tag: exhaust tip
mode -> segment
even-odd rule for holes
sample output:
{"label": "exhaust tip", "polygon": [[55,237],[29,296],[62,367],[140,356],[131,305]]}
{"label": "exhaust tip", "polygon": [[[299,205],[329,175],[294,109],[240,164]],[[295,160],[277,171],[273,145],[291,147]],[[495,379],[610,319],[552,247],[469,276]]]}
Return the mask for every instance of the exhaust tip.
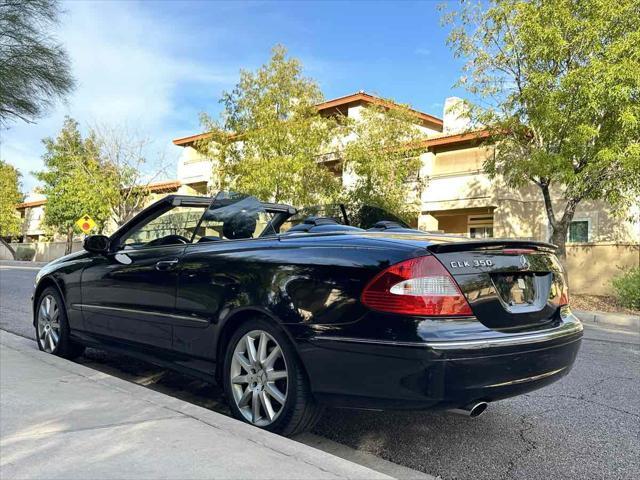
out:
{"label": "exhaust tip", "polygon": [[488,406],[487,402],[481,401],[483,402],[478,402],[472,403],[457,409],[450,410],[451,412],[473,418],[475,418],[483,414],[486,410]]}
{"label": "exhaust tip", "polygon": [[475,418],[483,414],[486,410],[488,406],[488,402],[479,402],[477,403],[472,405],[472,406],[469,412],[469,416],[472,418]]}

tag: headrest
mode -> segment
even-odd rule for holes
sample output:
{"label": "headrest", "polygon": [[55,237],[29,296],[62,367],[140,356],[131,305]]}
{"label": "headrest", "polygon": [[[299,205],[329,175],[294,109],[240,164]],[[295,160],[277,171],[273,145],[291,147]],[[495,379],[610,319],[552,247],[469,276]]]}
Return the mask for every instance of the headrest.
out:
{"label": "headrest", "polygon": [[251,214],[243,212],[238,212],[225,222],[223,223],[223,235],[228,239],[239,239],[252,238],[255,231],[257,223],[255,218]]}

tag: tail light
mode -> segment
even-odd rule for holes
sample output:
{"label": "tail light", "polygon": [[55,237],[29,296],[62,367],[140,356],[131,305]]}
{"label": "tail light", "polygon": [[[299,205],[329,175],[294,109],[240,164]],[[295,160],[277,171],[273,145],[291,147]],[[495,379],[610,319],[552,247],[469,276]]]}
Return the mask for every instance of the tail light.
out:
{"label": "tail light", "polygon": [[440,262],[434,256],[423,256],[404,261],[387,268],[374,277],[365,288],[361,297],[362,303],[371,309],[386,312],[411,315],[434,316],[470,316],[472,312],[468,303],[453,278]]}

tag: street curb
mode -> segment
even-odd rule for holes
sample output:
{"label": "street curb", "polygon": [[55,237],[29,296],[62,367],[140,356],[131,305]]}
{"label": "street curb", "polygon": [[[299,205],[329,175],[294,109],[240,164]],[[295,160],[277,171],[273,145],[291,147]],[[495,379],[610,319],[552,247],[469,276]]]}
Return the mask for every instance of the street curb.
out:
{"label": "street curb", "polygon": [[602,312],[596,311],[591,311],[573,310],[573,313],[582,321],[602,325],[622,327],[632,329],[636,331],[640,331],[640,316],[627,314]]}
{"label": "street curb", "polygon": [[232,437],[239,437],[256,446],[268,449],[297,461],[311,466],[321,471],[330,473],[340,478],[359,479],[376,479],[385,480],[394,478],[380,472],[295,441],[246,424],[218,413],[124,380],[40,351],[35,346],[35,342],[0,329],[0,345],[4,348],[9,348],[33,357],[42,362],[110,389],[134,396],[137,400],[141,400],[165,409],[178,415],[194,419]]}
{"label": "street curb", "polygon": [[48,264],[50,262],[33,261],[11,260],[0,260],[0,266],[13,267],[29,267],[40,268]]}

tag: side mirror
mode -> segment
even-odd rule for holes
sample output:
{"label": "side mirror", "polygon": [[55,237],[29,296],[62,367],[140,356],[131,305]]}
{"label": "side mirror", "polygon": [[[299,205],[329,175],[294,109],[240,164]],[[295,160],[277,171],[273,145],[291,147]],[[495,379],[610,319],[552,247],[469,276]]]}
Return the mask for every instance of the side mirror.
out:
{"label": "side mirror", "polygon": [[92,235],[85,238],[83,244],[83,248],[87,251],[92,253],[96,253],[103,254],[108,252],[110,244],[110,238],[104,235]]}

